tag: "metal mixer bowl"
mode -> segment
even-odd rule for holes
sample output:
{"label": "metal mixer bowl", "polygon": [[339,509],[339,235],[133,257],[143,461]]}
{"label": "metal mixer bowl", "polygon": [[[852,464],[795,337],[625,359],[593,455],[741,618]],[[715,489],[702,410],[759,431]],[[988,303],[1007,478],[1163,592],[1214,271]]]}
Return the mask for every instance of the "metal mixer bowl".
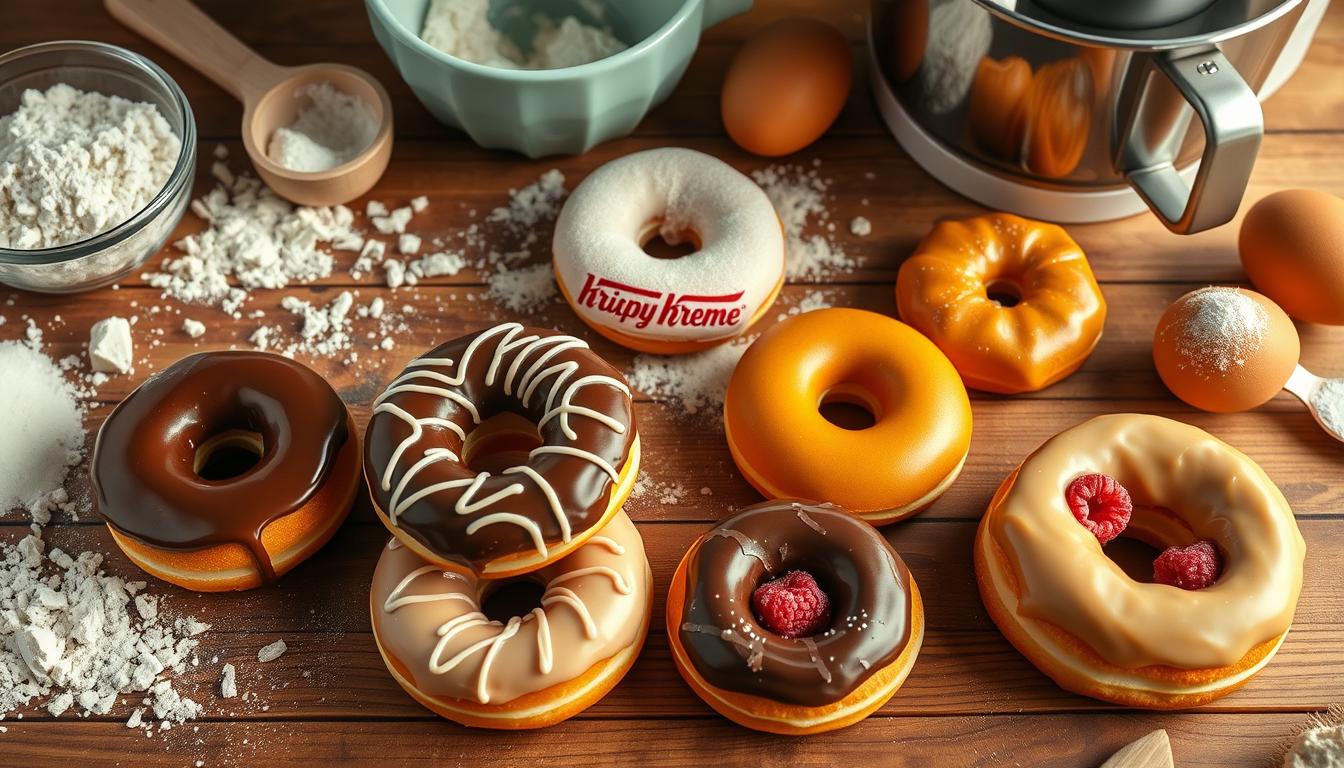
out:
{"label": "metal mixer bowl", "polygon": [[121,96],[131,100],[154,104],[181,140],[181,149],[174,169],[164,186],[148,204],[128,220],[104,232],[78,242],[46,249],[26,250],[0,248],[0,281],[16,288],[47,293],[72,293],[107,285],[130,273],[157,252],[173,231],[188,206],[194,176],[197,140],[193,113],[183,91],[161,68],[142,56],[119,47],[91,41],[57,41],[20,48],[0,56],[0,116],[18,109],[23,92],[30,89],[44,90],[61,82],[78,89]]}

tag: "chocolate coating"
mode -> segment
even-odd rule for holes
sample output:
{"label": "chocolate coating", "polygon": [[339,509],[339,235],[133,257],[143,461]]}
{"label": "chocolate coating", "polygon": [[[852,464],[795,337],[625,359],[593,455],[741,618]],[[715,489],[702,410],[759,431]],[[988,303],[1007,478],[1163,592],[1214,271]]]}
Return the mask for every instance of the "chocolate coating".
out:
{"label": "chocolate coating", "polygon": [[[909,642],[912,621],[909,571],[898,555],[873,527],[835,506],[785,500],[767,502],[749,507],[712,529],[696,543],[687,568],[688,581],[679,637],[692,664],[708,683],[718,688],[795,705],[820,706],[838,702],[899,656]],[[794,569],[810,572],[831,599],[832,617],[829,627],[812,637],[785,639],[762,626],[753,613],[751,597],[757,585]]]}
{"label": "chocolate coating", "polygon": [[[530,523],[548,548],[566,538],[561,518],[542,484],[548,485],[573,538],[599,522],[605,514],[616,482],[598,462],[569,453],[544,451],[554,449],[583,451],[618,472],[627,461],[636,439],[633,403],[623,376],[579,340],[555,331],[508,323],[451,340],[412,362],[375,403],[365,440],[364,469],[373,500],[398,528],[446,561],[461,563],[479,572],[494,559],[538,550]],[[532,452],[526,464],[542,481],[513,467],[497,474],[473,471],[461,459],[465,439],[480,422],[509,411],[538,424],[543,447]],[[452,452],[412,470],[434,450]],[[482,520],[498,513],[516,517],[484,526]],[[568,417],[554,413],[556,406],[570,405]],[[417,419],[422,430],[418,437],[407,417]],[[482,503],[499,493],[498,501]]]}
{"label": "chocolate coating", "polygon": [[[302,507],[329,478],[342,447],[351,439],[348,413],[342,401],[323,378],[303,365],[278,355],[253,352],[206,352],[186,357],[144,382],[113,411],[99,431],[90,468],[100,515],[118,532],[152,546],[179,552],[237,543],[250,550],[265,580],[273,581],[276,573],[260,538],[266,525]],[[207,481],[196,473],[197,448],[208,439],[233,429],[260,433],[264,451],[255,465],[236,477]]]}

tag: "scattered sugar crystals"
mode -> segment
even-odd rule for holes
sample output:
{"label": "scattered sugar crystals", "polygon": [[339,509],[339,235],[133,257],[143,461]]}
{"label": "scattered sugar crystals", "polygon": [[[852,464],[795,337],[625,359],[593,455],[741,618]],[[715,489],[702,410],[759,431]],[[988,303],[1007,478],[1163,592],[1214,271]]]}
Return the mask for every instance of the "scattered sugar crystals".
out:
{"label": "scattered sugar crystals", "polygon": [[852,272],[858,265],[858,260],[847,255],[832,238],[835,228],[826,201],[831,181],[822,177],[815,162],[810,170],[798,165],[776,165],[752,172],[752,177],[764,190],[778,212],[787,236],[787,277],[792,280],[815,280],[835,274]]}
{"label": "scattered sugar crystals", "polygon": [[636,356],[627,377],[632,387],[656,399],[671,401],[687,415],[717,416],[722,406],[727,384],[733,370],[750,343],[750,339],[743,337],[696,353],[668,357],[646,354]]}

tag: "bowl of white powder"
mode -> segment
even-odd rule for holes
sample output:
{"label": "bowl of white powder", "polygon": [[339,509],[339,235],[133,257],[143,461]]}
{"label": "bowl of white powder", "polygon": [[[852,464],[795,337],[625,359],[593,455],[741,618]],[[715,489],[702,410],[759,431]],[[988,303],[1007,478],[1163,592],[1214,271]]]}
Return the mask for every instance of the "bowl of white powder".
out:
{"label": "bowl of white powder", "polygon": [[116,46],[89,41],[60,41],[24,47],[0,56],[0,282],[22,289],[54,293],[84,291],[114,282],[155,254],[170,235],[188,206],[195,167],[196,130],[192,111],[182,90],[163,70],[144,57]]}
{"label": "bowl of white powder", "polygon": [[463,130],[482,147],[512,149],[533,157],[582,153],[601,142],[629,134],[651,108],[665,99],[681,78],[705,28],[751,7],[752,0],[395,0],[365,0],[375,36],[415,95],[439,121]]}

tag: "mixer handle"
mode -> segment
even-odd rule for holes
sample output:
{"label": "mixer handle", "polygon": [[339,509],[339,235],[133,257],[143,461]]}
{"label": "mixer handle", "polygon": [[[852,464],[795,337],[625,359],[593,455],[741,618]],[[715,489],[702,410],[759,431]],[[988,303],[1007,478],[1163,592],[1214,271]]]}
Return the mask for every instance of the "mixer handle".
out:
{"label": "mixer handle", "polygon": [[[1222,225],[1235,217],[1252,172],[1263,133],[1263,114],[1256,94],[1217,48],[1134,55],[1121,93],[1116,166],[1169,229],[1179,234],[1191,234]],[[1187,186],[1174,164],[1190,118],[1188,105],[1203,123],[1205,146],[1194,182]]]}

